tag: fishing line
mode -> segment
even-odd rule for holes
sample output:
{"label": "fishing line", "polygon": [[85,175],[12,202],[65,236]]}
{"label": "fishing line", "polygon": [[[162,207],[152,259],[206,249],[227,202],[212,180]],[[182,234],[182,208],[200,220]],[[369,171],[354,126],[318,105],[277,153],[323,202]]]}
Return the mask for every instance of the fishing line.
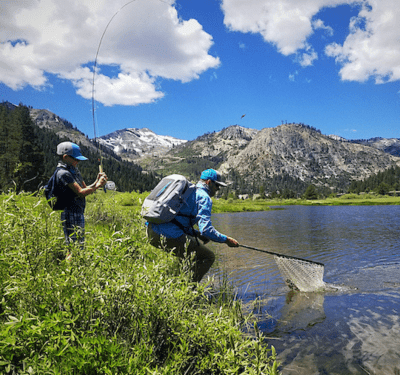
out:
{"label": "fishing line", "polygon": [[[105,28],[100,39],[96,53],[93,69],[92,92],[92,116],[93,120],[94,140],[95,144],[97,144],[96,122],[95,117],[95,83],[97,64],[98,57],[101,45],[104,37],[109,26],[118,13],[124,8],[128,5],[137,0],[132,0],[122,6],[111,18]],[[99,168],[99,172],[102,173],[103,171],[103,159],[100,144],[97,145],[100,158],[99,159],[100,163]]]}
{"label": "fishing line", "polygon": [[[123,5],[110,19],[105,28],[100,39],[96,53],[93,69],[92,90],[92,117],[93,121],[94,139],[95,145],[97,142],[96,126],[95,113],[95,82],[97,66],[97,62],[99,53],[103,39],[111,23],[120,11],[130,4],[137,0],[131,0]],[[102,174],[103,165],[102,162],[103,158],[102,157],[102,153],[100,145],[98,145],[98,149],[100,156],[100,161],[99,170]],[[166,1],[162,0],[157,0],[163,3],[170,5],[170,3]]]}

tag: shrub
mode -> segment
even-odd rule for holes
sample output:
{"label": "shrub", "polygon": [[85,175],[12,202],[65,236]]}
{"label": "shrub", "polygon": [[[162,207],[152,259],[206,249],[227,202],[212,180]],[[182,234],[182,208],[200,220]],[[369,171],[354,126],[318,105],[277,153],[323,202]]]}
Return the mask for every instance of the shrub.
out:
{"label": "shrub", "polygon": [[[206,294],[207,284],[193,285],[186,271],[187,263],[180,264],[172,255],[151,247],[146,239],[142,221],[137,212],[141,205],[135,205],[126,210],[118,204],[118,194],[97,194],[88,201],[86,244],[83,249],[76,247],[72,249],[72,262],[61,261],[59,255],[65,251],[59,214],[51,210],[41,197],[11,194],[1,196],[0,222],[3,229],[0,234],[1,253],[0,260],[0,373],[19,374],[216,374],[234,373],[251,374],[277,374],[277,364],[274,351],[266,345],[261,334],[256,330],[253,337],[244,337],[242,330],[249,318],[242,315],[240,302],[233,299],[211,301]],[[132,199],[135,203],[138,198],[133,195]]]}

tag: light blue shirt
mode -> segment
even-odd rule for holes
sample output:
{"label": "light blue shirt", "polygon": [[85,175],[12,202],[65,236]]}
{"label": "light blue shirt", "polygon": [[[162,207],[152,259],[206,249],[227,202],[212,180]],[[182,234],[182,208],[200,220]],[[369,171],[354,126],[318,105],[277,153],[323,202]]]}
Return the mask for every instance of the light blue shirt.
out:
{"label": "light blue shirt", "polygon": [[[227,236],[217,231],[213,226],[211,220],[212,201],[209,195],[209,190],[207,185],[201,181],[196,184],[196,191],[189,197],[177,216],[176,219],[185,229],[186,233],[191,234],[193,225],[197,224],[199,229],[200,234],[215,242],[223,243],[227,241]],[[177,238],[181,236],[185,233],[178,225],[172,222],[159,224],[152,224],[152,229],[158,234],[163,235],[168,238]]]}

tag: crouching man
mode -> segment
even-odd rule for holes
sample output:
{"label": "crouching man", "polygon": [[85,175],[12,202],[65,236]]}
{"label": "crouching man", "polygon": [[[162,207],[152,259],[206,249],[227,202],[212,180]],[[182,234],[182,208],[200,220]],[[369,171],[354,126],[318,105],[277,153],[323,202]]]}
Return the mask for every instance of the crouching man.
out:
{"label": "crouching man", "polygon": [[[221,179],[221,174],[213,169],[207,169],[201,173],[200,179],[196,186],[195,190],[188,198],[185,205],[181,209],[175,219],[171,222],[161,224],[147,223],[147,234],[151,244],[156,247],[172,251],[178,258],[184,259],[186,250],[185,246],[188,242],[187,252],[194,255],[193,281],[200,282],[203,277],[211,267],[215,260],[215,256],[213,252],[204,245],[210,240],[219,243],[225,243],[230,247],[238,247],[239,243],[234,239],[218,232],[213,226],[211,221],[212,199],[221,186],[228,186]],[[196,223],[200,231],[196,231],[193,227]],[[204,244],[200,244],[199,238],[204,242]]]}

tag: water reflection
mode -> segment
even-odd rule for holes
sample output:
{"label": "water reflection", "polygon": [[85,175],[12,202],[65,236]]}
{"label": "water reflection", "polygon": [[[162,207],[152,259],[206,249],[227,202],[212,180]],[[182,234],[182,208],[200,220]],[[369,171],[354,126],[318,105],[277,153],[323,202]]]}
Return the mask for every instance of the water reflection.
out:
{"label": "water reflection", "polygon": [[334,287],[322,293],[294,293],[289,290],[281,276],[272,256],[241,248],[228,248],[222,244],[214,247],[219,260],[212,271],[217,276],[227,272],[230,281],[236,288],[239,296],[245,303],[257,299],[259,304],[260,327],[268,338],[268,342],[276,347],[283,365],[282,374],[400,374],[400,356],[398,349],[400,342],[400,290],[399,253],[400,225],[399,220],[400,206],[334,207],[300,207],[265,212],[215,215],[213,222],[216,227],[238,239],[241,243],[275,252],[320,262],[325,265],[324,281]]}
{"label": "water reflection", "polygon": [[292,333],[298,330],[305,330],[309,327],[321,322],[325,319],[324,305],[324,295],[321,293],[300,293],[293,291],[287,293],[284,305],[279,312],[279,316],[272,317],[273,325],[273,330],[268,335],[272,337],[279,337],[287,333]]}

